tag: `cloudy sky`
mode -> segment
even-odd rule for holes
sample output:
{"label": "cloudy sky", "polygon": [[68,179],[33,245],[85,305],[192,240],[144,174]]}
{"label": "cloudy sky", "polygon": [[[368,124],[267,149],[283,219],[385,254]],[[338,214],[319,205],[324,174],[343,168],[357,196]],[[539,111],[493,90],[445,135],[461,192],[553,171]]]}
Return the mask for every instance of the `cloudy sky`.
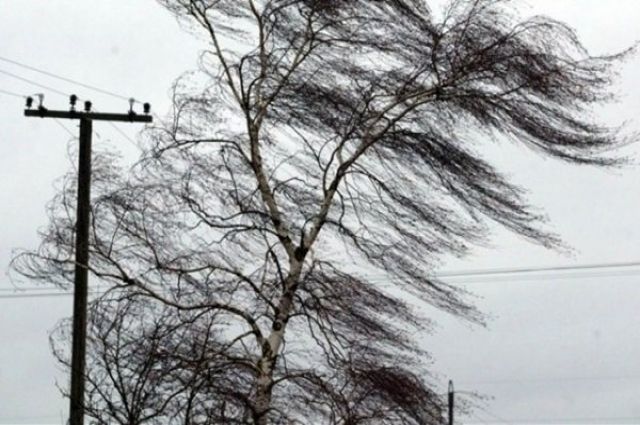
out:
{"label": "cloudy sky", "polygon": [[[422,343],[433,352],[433,368],[443,389],[450,378],[462,393],[478,392],[487,398],[471,417],[460,418],[465,423],[640,423],[640,401],[637,390],[640,385],[640,267],[625,269],[571,272],[547,272],[493,276],[450,278],[478,295],[478,304],[490,317],[487,328],[475,328],[450,317],[437,315],[438,329]],[[10,63],[15,61],[119,94],[152,103],[158,114],[167,111],[169,86],[180,73],[194,66],[201,43],[182,31],[172,17],[152,0],[0,0],[0,269],[7,270],[12,250],[37,246],[37,229],[46,224],[45,205],[54,193],[56,181],[71,165],[68,159],[69,140],[77,131],[73,124],[22,117],[23,99],[12,95],[44,94],[47,107],[65,109],[68,101],[56,91],[91,99],[98,110],[127,112],[127,101],[58,80]],[[442,272],[453,271],[562,266],[640,261],[640,167],[606,171],[551,162],[516,146],[503,146],[488,153],[519,184],[529,189],[531,202],[545,210],[554,228],[574,250],[572,254],[551,253],[503,232],[497,231],[491,247],[479,249],[469,258],[444,263]],[[71,297],[17,297],[4,273],[0,277],[0,423],[60,423],[66,418],[67,404],[60,396],[55,383],[67,380],[57,368],[48,348],[48,333],[58,320],[71,314]],[[531,0],[522,7],[523,14],[543,13],[573,25],[593,55],[622,50],[640,39],[640,4],[635,0]],[[616,90],[621,100],[596,111],[606,123],[617,124],[628,121],[627,132],[640,130],[640,55],[625,62]],[[95,124],[95,144],[108,141],[133,155],[138,125],[119,125],[117,129],[103,123]],[[640,144],[627,146],[625,153],[640,158]]]}

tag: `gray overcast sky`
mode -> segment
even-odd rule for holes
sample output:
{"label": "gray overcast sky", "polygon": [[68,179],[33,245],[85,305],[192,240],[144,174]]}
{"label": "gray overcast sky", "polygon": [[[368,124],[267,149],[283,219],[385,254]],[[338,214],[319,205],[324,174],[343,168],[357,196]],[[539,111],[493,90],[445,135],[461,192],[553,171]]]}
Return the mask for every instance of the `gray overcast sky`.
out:
{"label": "gray overcast sky", "polygon": [[[443,384],[451,377],[459,390],[479,392],[491,397],[483,407],[507,423],[538,419],[569,418],[603,418],[590,423],[640,423],[640,329],[640,274],[614,277],[568,278],[548,277],[528,280],[482,279],[475,281],[455,280],[477,294],[480,307],[492,317],[487,328],[472,328],[458,320],[437,314],[438,331],[423,341],[434,355],[434,369]],[[172,80],[195,64],[201,44],[179,29],[173,18],[152,0],[0,0],[0,56],[21,62],[153,104],[159,114],[168,109],[168,93]],[[576,167],[545,160],[515,145],[487,146],[487,153],[530,192],[530,200],[548,213],[554,229],[576,250],[571,256],[547,251],[497,231],[491,247],[477,250],[470,258],[446,262],[442,269],[455,270],[632,261],[640,259],[640,168],[634,165],[614,172]],[[68,133],[54,121],[22,118],[22,100],[0,93],[0,268],[7,270],[12,248],[37,246],[37,229],[46,223],[45,205],[54,193],[54,182],[70,165],[67,157]],[[57,369],[48,347],[48,331],[71,311],[71,298],[0,299],[0,423],[60,423],[68,408],[55,387],[55,380],[66,381]],[[523,14],[544,13],[573,25],[588,48],[595,54],[621,50],[640,39],[640,3],[636,0],[531,0],[522,7]],[[127,111],[126,102],[34,73],[0,60],[0,89],[21,94],[46,93],[46,106],[65,108],[67,99],[3,73],[8,72],[93,101],[100,111]],[[610,124],[630,121],[627,131],[640,130],[640,55],[624,64],[617,90],[622,100],[595,112]],[[107,140],[133,154],[136,149],[109,125],[94,126],[101,137],[95,141]],[[480,409],[467,422],[501,422]],[[122,125],[120,129],[134,139],[139,127]],[[625,152],[640,158],[640,144],[629,146]],[[0,289],[12,288],[7,277],[1,277]],[[70,123],[64,123],[73,134],[78,130]],[[636,418],[628,421],[608,420],[604,418]]]}

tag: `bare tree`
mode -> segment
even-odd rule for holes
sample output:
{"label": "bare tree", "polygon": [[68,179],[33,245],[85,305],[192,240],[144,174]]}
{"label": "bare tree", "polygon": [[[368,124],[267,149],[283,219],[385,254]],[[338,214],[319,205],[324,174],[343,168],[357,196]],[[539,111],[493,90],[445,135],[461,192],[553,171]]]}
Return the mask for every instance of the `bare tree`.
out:
{"label": "bare tree", "polygon": [[[177,318],[206,311],[217,333],[211,352],[221,354],[205,366],[215,372],[229,358],[223,386],[211,386],[203,392],[211,406],[185,423],[205,423],[207,417],[232,423],[439,424],[442,401],[430,388],[423,350],[410,335],[430,322],[407,301],[406,293],[449,313],[479,323],[483,319],[462,291],[432,277],[434,264],[442,254],[464,255],[470,245],[484,242],[495,223],[546,247],[558,247],[560,239],[544,230],[544,217],[528,206],[523,193],[482,157],[482,146],[503,138],[571,164],[616,165],[619,160],[608,154],[621,140],[616,130],[589,120],[588,108],[611,98],[608,88],[615,74],[613,66],[630,52],[601,57],[590,57],[571,28],[543,15],[521,20],[508,0],[452,0],[438,19],[423,0],[159,0],[175,17],[209,42],[198,70],[175,84],[173,113],[163,126],[149,130],[144,159],[129,172],[117,169],[114,161],[104,158],[94,188],[91,273],[103,283],[117,286],[125,301],[141,297],[166,306],[162,313]],[[73,199],[64,191],[52,205],[52,220],[39,251],[18,256],[14,265],[25,276],[67,284],[72,269]],[[93,364],[107,371],[111,360]]]}
{"label": "bare tree", "polygon": [[[231,399],[239,386],[238,372],[243,373],[242,369],[218,337],[215,312],[204,309],[194,312],[176,312],[159,303],[150,302],[146,299],[109,294],[92,302],[88,347],[89,368],[86,376],[87,388],[86,413],[98,424],[112,424],[131,425],[175,423],[184,424],[204,424],[237,423],[227,418],[223,404]],[[69,321],[63,321],[52,334],[51,342],[55,356],[65,367],[70,368],[68,348],[70,327]]]}

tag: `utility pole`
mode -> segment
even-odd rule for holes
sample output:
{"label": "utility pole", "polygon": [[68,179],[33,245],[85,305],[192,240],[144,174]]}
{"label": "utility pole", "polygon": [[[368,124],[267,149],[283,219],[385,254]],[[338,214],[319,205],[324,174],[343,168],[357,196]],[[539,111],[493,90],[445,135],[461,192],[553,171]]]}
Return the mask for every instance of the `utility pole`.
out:
{"label": "utility pole", "polygon": [[449,381],[448,392],[448,425],[453,425],[454,423],[454,394],[455,396],[453,382],[452,380]]}
{"label": "utility pole", "polygon": [[90,204],[92,125],[93,121],[142,122],[147,123],[152,122],[152,118],[149,114],[151,105],[144,103],[144,115],[136,114],[133,110],[134,99],[131,99],[129,112],[125,114],[91,112],[91,101],[84,102],[84,112],[76,111],[75,106],[78,99],[74,94],[70,98],[70,111],[56,111],[46,109],[43,105],[43,96],[40,94],[40,103],[37,109],[32,109],[33,99],[28,96],[24,116],[31,117],[71,119],[80,121],[79,155],[78,162],[77,209],[75,247],[74,291],[72,345],[70,406],[69,425],[84,425],[84,402],[87,317],[88,279],[89,247]]}

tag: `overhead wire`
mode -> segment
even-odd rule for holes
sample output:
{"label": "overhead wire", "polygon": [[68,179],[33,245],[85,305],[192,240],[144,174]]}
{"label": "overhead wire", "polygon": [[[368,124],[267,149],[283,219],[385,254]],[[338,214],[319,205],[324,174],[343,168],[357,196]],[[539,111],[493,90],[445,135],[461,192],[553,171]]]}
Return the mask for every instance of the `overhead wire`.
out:
{"label": "overhead wire", "polygon": [[[611,274],[618,271],[617,269],[630,267],[631,265],[640,267],[640,262],[632,262],[620,263],[616,262],[608,263],[586,264],[570,266],[536,267],[502,269],[490,269],[483,270],[443,272],[434,276],[440,278],[444,276],[470,277],[479,276],[485,277],[490,270],[493,273],[499,270],[499,273],[510,273],[506,280],[520,280],[522,273],[528,277],[537,279],[541,276],[530,276],[528,275],[539,271],[556,270],[564,272],[575,270],[591,270],[597,268],[603,271],[596,276],[588,273],[570,275],[569,278],[585,278],[615,276],[622,276],[619,274]],[[363,276],[362,278],[374,283],[389,283],[389,278],[382,275]],[[6,291],[23,292],[44,289],[41,287],[18,287],[10,288],[0,288],[0,292]],[[542,276],[549,279],[563,279],[567,277],[564,273],[555,273]],[[640,274],[640,268],[637,270],[626,270],[635,274]]]}
{"label": "overhead wire", "polygon": [[504,379],[482,380],[468,380],[459,381],[460,383],[472,386],[488,384],[491,385],[538,383],[553,383],[576,382],[593,382],[612,381],[635,380],[640,379],[640,374],[628,374],[630,375],[608,376],[575,376],[551,378],[520,378]]}
{"label": "overhead wire", "polygon": [[[73,138],[77,138],[77,136],[66,126],[58,119],[54,118],[55,122],[67,133]],[[26,98],[27,96],[19,94],[2,89],[0,89],[0,93],[12,96],[19,98]]]}
{"label": "overhead wire", "polygon": [[[51,415],[42,415],[38,416],[10,416],[12,417],[4,416],[0,416],[0,423],[7,424],[14,421],[18,421],[26,423],[22,421],[47,420],[56,419],[60,419],[59,416]],[[34,423],[33,421],[29,423]]]}
{"label": "overhead wire", "polygon": [[[125,96],[96,86],[91,84],[86,83],[45,70],[7,57],[0,56],[0,61],[12,64],[50,77],[86,88],[118,99],[129,101],[133,100],[134,103],[139,104],[143,103],[134,98]],[[160,120],[160,117],[152,111],[151,113],[156,119]]]}
{"label": "overhead wire", "polygon": [[[611,423],[612,421],[620,425],[635,425],[639,423],[640,417],[612,417],[572,417],[550,418],[506,418],[504,423],[515,425],[540,424],[587,425],[599,425],[607,422]],[[462,423],[467,425],[487,423],[485,422],[463,421]]]}
{"label": "overhead wire", "polygon": [[[608,262],[585,264],[549,266],[502,268],[476,269],[470,270],[448,271],[437,272],[432,276],[439,279],[453,277],[470,277],[492,275],[512,274],[514,275],[529,274],[549,271],[566,272],[573,271],[598,269],[607,272],[615,271],[616,269],[638,267],[638,270],[628,270],[640,273],[640,261],[629,261],[627,262]],[[388,280],[387,275],[366,275],[361,278],[374,280],[381,278]],[[556,273],[554,276],[564,277],[563,273]]]}
{"label": "overhead wire", "polygon": [[[6,287],[8,288],[0,288],[0,299],[4,298],[2,292],[14,292],[16,295],[25,294],[32,291],[41,291],[45,289],[53,289],[51,288],[40,288],[36,287],[36,288],[31,287],[15,289]],[[373,279],[369,279],[369,282],[374,283],[389,283],[389,281],[380,279],[381,280]],[[475,283],[492,283],[487,281],[483,282],[476,281]],[[585,278],[591,278],[594,276],[585,276]],[[14,297],[19,299],[19,296]],[[576,279],[576,276],[572,277]],[[620,276],[619,274],[615,276]],[[603,275],[602,277],[607,275]]]}
{"label": "overhead wire", "polygon": [[34,81],[27,78],[22,77],[7,71],[0,69],[0,74],[3,74],[19,80],[38,87],[45,89],[62,96],[68,97],[68,94],[61,91],[57,89],[51,87]]}
{"label": "overhead wire", "polygon": [[[120,128],[114,123],[111,121],[107,121],[105,122],[109,125],[122,136],[131,144],[135,147],[138,148],[138,146],[136,142]],[[99,112],[98,110],[94,108],[95,112]],[[100,138],[99,134],[98,137]]]}
{"label": "overhead wire", "polygon": [[[498,416],[490,412],[486,409],[475,405],[472,409],[475,411],[479,408],[483,413],[492,419],[484,420],[476,415],[469,413],[460,415],[464,417],[469,417],[477,421],[472,423],[474,423],[487,425],[492,424],[497,422],[501,424],[510,425],[515,425],[514,423],[501,418]],[[461,421],[464,424],[471,423],[466,421]]]}
{"label": "overhead wire", "polygon": [[[0,291],[5,292],[5,293],[0,293],[0,299],[38,298],[70,296],[74,294],[73,288],[40,287],[33,287],[29,288],[1,288]],[[103,285],[99,285],[88,291],[89,295],[101,295],[109,291],[118,290],[123,288],[114,287],[108,288]],[[13,293],[7,293],[11,291]]]}
{"label": "overhead wire", "polygon": [[464,281],[451,279],[445,277],[439,279],[451,285],[468,285],[472,286],[476,284],[515,282],[529,282],[548,283],[552,281],[556,282],[559,280],[577,280],[603,278],[615,278],[620,277],[635,276],[640,274],[640,270],[623,270],[613,269],[610,271],[588,272],[566,273],[525,274],[515,274],[491,277],[487,276],[470,275]]}
{"label": "overhead wire", "polygon": [[47,298],[65,296],[69,296],[73,295],[73,292],[51,292],[51,293],[19,294],[4,294],[0,295],[0,299],[16,299],[37,298]]}
{"label": "overhead wire", "polygon": [[[133,98],[129,97],[89,84],[42,69],[10,58],[0,56],[0,60],[41,74],[69,83],[73,84],[116,98],[129,101],[133,100],[134,103],[141,104],[143,103]],[[138,144],[118,126],[114,123],[109,121],[107,123],[117,132],[136,148],[139,148]],[[9,72],[0,70],[2,73],[49,90],[68,96],[68,95],[56,90],[16,75]],[[153,112],[151,112],[156,119],[160,120],[160,118]]]}
{"label": "overhead wire", "polygon": [[472,405],[472,411],[478,414],[478,410],[491,419],[487,420],[478,417],[472,413],[464,413],[459,416],[464,417],[470,417],[472,421],[461,419],[458,422],[462,424],[472,425],[473,424],[493,424],[497,423],[501,424],[510,425],[539,424],[545,423],[552,424],[563,424],[567,425],[574,424],[590,424],[597,425],[600,423],[611,421],[619,422],[619,425],[623,425],[627,423],[637,424],[639,418],[631,417],[573,417],[551,418],[506,418],[491,411],[486,407],[479,405]]}
{"label": "overhead wire", "polygon": [[[40,73],[44,75],[86,88],[107,95],[124,100],[129,100],[129,98],[107,90],[66,77],[45,70],[8,58],[0,56],[0,60],[35,72]],[[134,102],[141,103],[136,101]]]}
{"label": "overhead wire", "polygon": [[67,126],[62,123],[60,119],[56,118],[54,118],[54,121],[66,132],[74,139],[78,139],[78,135],[73,133]]}
{"label": "overhead wire", "polygon": [[7,90],[1,89],[0,88],[0,93],[7,95],[16,97],[21,98],[25,98],[26,96],[15,93]]}
{"label": "overhead wire", "polygon": [[61,290],[66,290],[66,289],[48,286],[27,286],[23,287],[17,286],[11,287],[0,287],[0,292],[5,292],[24,293],[34,291],[40,291]]}
{"label": "overhead wire", "polygon": [[[480,418],[475,415],[469,414],[468,414],[464,416],[466,416],[471,418],[474,420],[473,424],[486,425],[491,425],[491,422],[488,422],[484,421]],[[463,421],[458,421],[463,424],[465,424],[469,422]]]}
{"label": "overhead wire", "polygon": [[[0,73],[52,92],[62,96],[69,97],[69,94],[47,85],[22,77],[10,72],[0,69]],[[130,99],[105,90],[100,89],[96,87],[78,82],[73,80],[58,76],[56,78],[98,91],[102,93],[126,100],[130,100]],[[136,142],[120,128],[114,123],[110,121],[106,121],[109,125],[130,143],[138,149],[138,146]],[[46,75],[54,76],[54,74],[46,73],[48,72],[37,70]],[[7,92],[9,94],[24,98],[25,96]],[[35,70],[37,69],[34,68],[24,65],[25,68]],[[1,59],[13,63],[15,62],[4,58],[0,58]],[[134,99],[134,103],[141,103]],[[95,112],[99,112],[98,110],[94,108]],[[82,101],[82,98],[77,100]]]}
{"label": "overhead wire", "polygon": [[640,267],[640,261],[631,261],[627,262],[619,262],[597,263],[577,265],[544,266],[540,267],[499,268],[462,270],[463,271],[443,272],[437,275],[442,278],[447,277],[465,277],[471,275],[477,276],[496,275],[519,273],[535,273],[545,271],[556,271],[593,270],[613,268],[617,268]]}

